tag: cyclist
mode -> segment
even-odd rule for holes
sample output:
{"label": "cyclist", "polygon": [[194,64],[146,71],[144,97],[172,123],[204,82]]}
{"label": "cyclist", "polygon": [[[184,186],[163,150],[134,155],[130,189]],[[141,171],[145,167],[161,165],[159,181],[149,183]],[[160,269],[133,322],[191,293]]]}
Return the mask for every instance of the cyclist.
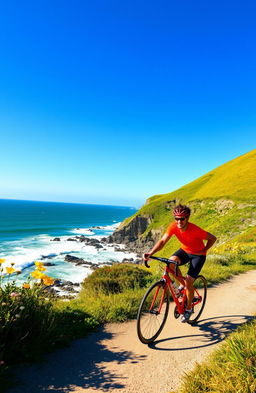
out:
{"label": "cyclist", "polygon": [[[166,232],[163,236],[153,247],[150,252],[144,254],[144,260],[148,261],[152,255],[161,250],[173,235],[177,237],[181,244],[181,248],[176,251],[169,259],[177,261],[179,265],[183,265],[189,262],[189,267],[186,278],[184,281],[179,268],[177,278],[180,283],[180,290],[186,287],[187,301],[186,309],[181,319],[181,322],[187,322],[191,316],[192,310],[192,304],[194,293],[193,283],[198,276],[203,266],[206,259],[206,252],[212,247],[216,240],[216,237],[212,234],[202,229],[189,221],[191,211],[188,206],[180,204],[173,208],[173,213],[175,221],[169,225]],[[170,266],[171,270],[175,268]],[[207,243],[203,243],[205,239]]]}

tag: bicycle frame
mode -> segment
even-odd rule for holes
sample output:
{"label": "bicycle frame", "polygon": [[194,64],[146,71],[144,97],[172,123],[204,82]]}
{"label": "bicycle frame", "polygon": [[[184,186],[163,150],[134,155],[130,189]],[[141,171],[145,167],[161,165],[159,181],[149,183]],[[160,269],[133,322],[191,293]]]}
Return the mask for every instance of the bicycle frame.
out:
{"label": "bicycle frame", "polygon": [[[179,314],[183,314],[185,309],[187,297],[185,287],[183,290],[183,295],[181,300],[180,302],[174,290],[172,281],[169,275],[170,273],[173,277],[177,277],[171,269],[166,264],[165,268],[164,273],[160,281],[164,282],[163,283],[164,289],[162,294],[160,303],[157,311],[155,312],[159,314],[161,311],[165,296],[166,291],[169,290],[173,299],[175,303]],[[153,308],[154,304],[159,292],[160,287],[158,287],[153,298],[149,311],[153,312]],[[193,289],[196,293],[198,300],[192,303],[192,307],[201,302],[202,299],[196,288]],[[185,279],[184,276],[183,279]]]}
{"label": "bicycle frame", "polygon": [[[177,311],[181,314],[184,312],[186,300],[186,296],[183,296],[181,302],[179,302],[179,301],[174,290],[172,281],[169,275],[170,273],[174,278],[175,276],[172,270],[167,266],[166,265],[164,273],[161,279],[165,284],[164,290],[163,292],[162,299],[160,300],[164,300],[164,296],[166,291],[169,290],[174,301],[177,307]],[[159,309],[160,307],[159,313],[161,310],[160,306],[161,307],[163,302],[161,301],[160,305]]]}

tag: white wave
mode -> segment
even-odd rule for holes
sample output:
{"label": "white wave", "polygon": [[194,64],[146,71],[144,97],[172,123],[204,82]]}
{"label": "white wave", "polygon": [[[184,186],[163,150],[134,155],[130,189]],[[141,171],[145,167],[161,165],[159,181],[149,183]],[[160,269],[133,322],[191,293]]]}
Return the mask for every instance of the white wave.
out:
{"label": "white wave", "polygon": [[114,224],[104,226],[100,226],[92,227],[94,230],[94,228],[103,230],[107,231],[107,232],[116,230],[121,223],[122,222],[117,222]]}
{"label": "white wave", "polygon": [[63,237],[61,241],[50,241],[54,239],[49,236],[42,237],[42,236],[39,237],[33,238],[22,239],[21,241],[9,242],[8,246],[5,250],[5,253],[1,253],[1,258],[5,259],[3,266],[8,266],[12,263],[15,263],[15,268],[18,270],[22,270],[27,267],[34,263],[34,261],[39,260],[43,257],[56,257],[62,253],[71,253],[75,251],[79,251],[83,248],[83,243],[67,241],[68,237]]}
{"label": "white wave", "polygon": [[[5,242],[4,247],[1,247],[2,251],[0,257],[6,259],[2,267],[10,266],[11,263],[15,263],[14,268],[17,270],[24,270],[23,274],[16,277],[21,283],[27,273],[28,275],[32,268],[25,270],[24,269],[33,265],[35,261],[40,260],[53,262],[55,266],[47,267],[47,274],[53,277],[72,281],[73,282],[80,282],[93,271],[90,268],[82,265],[78,266],[72,263],[64,261],[65,255],[70,254],[82,258],[86,261],[101,264],[112,262],[120,262],[125,258],[136,258],[136,254],[122,251],[117,252],[114,245],[102,243],[103,248],[99,249],[91,245],[86,244],[73,237],[74,241],[69,241],[70,236],[58,236],[61,241],[53,241],[54,238],[46,234],[42,234],[37,236],[20,239],[20,240]],[[116,224],[100,227],[104,232],[113,231],[118,227],[120,223],[114,223]],[[94,231],[90,230],[90,235],[94,238],[101,239],[107,235],[94,235]],[[76,228],[76,233],[83,234],[79,231],[89,230],[89,228]],[[120,250],[126,246],[119,245]]]}
{"label": "white wave", "polygon": [[92,235],[96,234],[91,230],[93,229],[87,228],[74,228],[76,229],[72,229],[70,232],[72,233],[88,235]]}

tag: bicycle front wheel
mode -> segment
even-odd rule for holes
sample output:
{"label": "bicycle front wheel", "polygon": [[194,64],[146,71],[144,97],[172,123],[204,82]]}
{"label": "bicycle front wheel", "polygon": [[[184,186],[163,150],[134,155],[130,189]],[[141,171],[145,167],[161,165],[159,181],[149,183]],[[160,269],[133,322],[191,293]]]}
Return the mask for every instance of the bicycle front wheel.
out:
{"label": "bicycle front wheel", "polygon": [[207,293],[207,282],[204,276],[198,276],[196,280],[195,280],[193,284],[194,288],[194,298],[192,304],[192,309],[193,311],[188,323],[192,325],[195,324],[201,315],[205,306],[206,299]]}
{"label": "bicycle front wheel", "polygon": [[158,281],[151,286],[148,290],[144,296],[140,305],[137,317],[137,333],[139,338],[142,343],[147,344],[151,343],[158,337],[162,330],[166,321],[169,309],[169,296],[168,289],[164,281]]}

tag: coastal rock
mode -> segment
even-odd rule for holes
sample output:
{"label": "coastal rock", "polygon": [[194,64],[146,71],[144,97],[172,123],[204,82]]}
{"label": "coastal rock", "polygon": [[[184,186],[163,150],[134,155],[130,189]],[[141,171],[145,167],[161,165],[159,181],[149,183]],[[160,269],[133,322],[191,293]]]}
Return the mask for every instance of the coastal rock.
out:
{"label": "coastal rock", "polygon": [[43,265],[48,267],[51,266],[55,266],[56,264],[49,262],[44,262]]}
{"label": "coastal rock", "polygon": [[95,248],[98,249],[102,248],[104,247],[100,244],[95,244]]}
{"label": "coastal rock", "polygon": [[67,241],[78,241],[74,238],[68,238]]}
{"label": "coastal rock", "polygon": [[56,279],[53,287],[48,287],[47,290],[56,297],[61,298],[65,298],[70,299],[75,297],[79,292],[77,287],[81,287],[79,283],[73,283],[73,282],[60,279]]}
{"label": "coastal rock", "polygon": [[84,259],[70,255],[68,255],[70,254],[66,255],[64,259],[66,262],[70,262],[78,264],[83,264],[85,263]]}
{"label": "coastal rock", "polygon": [[121,244],[125,245],[125,251],[133,252],[137,254],[139,259],[143,253],[148,251],[152,247],[162,234],[162,228],[149,230],[145,237],[145,232],[152,220],[152,217],[146,216],[138,215],[131,220],[127,225],[119,227],[115,232],[107,238],[107,242],[111,244],[114,243]]}
{"label": "coastal rock", "polygon": [[41,259],[49,259],[53,258],[57,256],[57,254],[53,253],[47,255],[43,255],[42,254]]}
{"label": "coastal rock", "polygon": [[134,259],[132,258],[124,258],[122,261],[122,263],[129,263],[134,261]]}
{"label": "coastal rock", "polygon": [[100,265],[89,261],[85,261],[84,259],[80,258],[70,255],[66,255],[65,257],[65,261],[68,262],[74,263],[77,266],[82,265],[89,268],[93,270],[97,269]]}
{"label": "coastal rock", "polygon": [[100,244],[100,241],[98,239],[85,237],[86,236],[81,235],[80,237],[76,237],[78,238],[80,242],[83,242],[89,245],[96,246],[94,245]]}
{"label": "coastal rock", "polygon": [[113,233],[108,239],[109,243],[125,243],[125,244],[133,242],[138,240],[138,239],[146,230],[151,221],[150,217],[143,216],[137,215],[139,216],[134,217],[128,224],[119,228],[115,231]]}
{"label": "coastal rock", "polygon": [[60,238],[58,237],[55,238],[50,240],[53,241],[60,241]]}

